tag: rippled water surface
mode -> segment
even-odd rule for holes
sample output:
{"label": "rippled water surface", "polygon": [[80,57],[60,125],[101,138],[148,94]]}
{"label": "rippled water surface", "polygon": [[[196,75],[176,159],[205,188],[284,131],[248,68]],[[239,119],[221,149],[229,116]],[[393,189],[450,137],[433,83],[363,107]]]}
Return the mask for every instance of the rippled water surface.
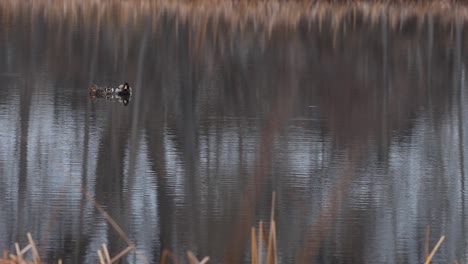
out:
{"label": "rippled water surface", "polygon": [[[108,243],[112,256],[126,247],[125,241],[85,196],[87,192],[116,221],[149,262],[158,262],[165,248],[185,262],[185,252],[190,249],[200,258],[210,256],[213,263],[237,263],[250,261],[250,227],[263,220],[269,225],[272,191],[276,192],[275,214],[278,242],[278,262],[283,263],[420,263],[424,260],[426,227],[430,225],[430,248],[445,234],[446,239],[435,256],[435,262],[448,263],[467,260],[466,188],[465,177],[468,107],[466,71],[466,27],[463,22],[449,23],[431,17],[410,19],[396,25],[387,16],[372,22],[350,16],[336,22],[333,18],[300,22],[295,27],[276,25],[271,28],[254,22],[236,25],[228,19],[179,19],[176,14],[128,16],[110,15],[99,9],[72,15],[46,9],[2,7],[2,12],[11,15],[0,18],[0,225],[0,249],[13,250],[14,242],[27,243],[26,233],[31,231],[43,258],[76,263],[93,263],[98,261],[97,251],[102,243]],[[87,90],[90,85],[117,85],[127,81],[133,88],[133,95],[127,107],[118,101],[89,98]],[[143,261],[132,253],[123,261],[137,264]]]}

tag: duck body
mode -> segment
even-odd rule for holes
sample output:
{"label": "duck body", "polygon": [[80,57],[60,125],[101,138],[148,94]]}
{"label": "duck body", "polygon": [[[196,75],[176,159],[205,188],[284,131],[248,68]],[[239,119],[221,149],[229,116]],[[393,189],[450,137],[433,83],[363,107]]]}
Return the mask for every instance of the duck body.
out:
{"label": "duck body", "polygon": [[128,83],[126,81],[123,85],[119,85],[118,87],[114,89],[114,93],[115,93],[119,96],[131,96],[132,92],[132,90]]}

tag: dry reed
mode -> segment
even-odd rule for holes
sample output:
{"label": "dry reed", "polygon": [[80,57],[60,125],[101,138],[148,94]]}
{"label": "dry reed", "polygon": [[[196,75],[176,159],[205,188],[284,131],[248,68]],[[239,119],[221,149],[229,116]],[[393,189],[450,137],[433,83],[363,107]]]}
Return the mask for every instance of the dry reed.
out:
{"label": "dry reed", "polygon": [[209,257],[205,257],[200,261],[198,261],[198,260],[195,256],[191,251],[188,251],[187,254],[188,259],[190,263],[191,264],[204,264],[208,263],[209,259],[210,259]]}
{"label": "dry reed", "polygon": [[[442,243],[445,239],[445,237],[446,236],[442,235],[439,240],[436,244],[432,251],[429,254],[429,249],[430,231],[430,227],[428,224],[426,228],[425,245],[425,262],[423,263],[427,264],[431,263],[433,257],[440,247]],[[454,263],[458,264],[458,260],[454,260]]]}
{"label": "dry reed", "polygon": [[264,249],[263,245],[265,242],[266,252],[266,264],[278,264],[277,253],[277,246],[276,225],[274,213],[275,211],[275,192],[273,192],[272,198],[272,202],[270,220],[270,226],[269,230],[268,239],[265,238],[264,231],[263,223],[264,222],[260,221],[258,230],[253,226],[251,229],[251,264],[263,264],[263,259]]}
{"label": "dry reed", "polygon": [[100,262],[100,264],[108,264],[115,263],[121,258],[133,251],[137,256],[143,263],[149,263],[145,256],[139,252],[134,244],[130,240],[124,231],[120,227],[112,217],[107,214],[107,213],[98,202],[95,201],[87,192],[83,190],[84,195],[87,200],[91,202],[94,206],[103,216],[106,220],[119,235],[127,244],[127,247],[118,253],[116,256],[112,257],[110,255],[106,244],[102,244],[102,249],[97,251]]}
{"label": "dry reed", "polygon": [[[272,206],[268,239],[265,233],[262,220],[259,223],[258,231],[253,225],[251,229],[251,264],[262,264],[265,252],[264,243],[266,248],[266,264],[278,264],[277,253],[277,247],[276,224],[274,217],[274,211],[275,193],[273,193]],[[3,256],[0,260],[0,264],[42,264],[36,245],[30,233],[27,233],[28,243],[22,250],[17,242],[15,245],[16,255],[3,250]],[[115,256],[111,258],[106,244],[102,244],[102,248],[97,251],[100,264],[110,264],[115,263],[120,259],[136,249],[133,245],[130,245]],[[429,244],[430,229],[428,225],[426,229],[425,252],[425,264],[429,264],[445,239],[443,234],[430,253],[428,252]],[[199,261],[192,251],[187,251],[187,258],[190,264],[207,264],[210,259],[208,256]],[[181,263],[166,249],[164,249],[160,259],[160,264],[166,264],[168,259],[172,259],[172,263]],[[33,257],[32,260],[25,258],[25,254],[31,251]],[[57,263],[61,264],[63,260],[59,259]],[[459,264],[458,260],[454,260],[454,264]],[[106,219],[111,217],[106,214]],[[93,202],[96,206],[97,202]],[[147,259],[143,260],[147,263]]]}
{"label": "dry reed", "polygon": [[50,24],[59,21],[69,21],[73,23],[96,23],[94,18],[98,17],[99,21],[113,21],[117,19],[116,27],[123,27],[132,26],[139,27],[147,16],[151,18],[153,26],[157,26],[162,17],[169,15],[175,17],[179,23],[186,23],[206,33],[206,25],[212,23],[216,29],[220,23],[226,23],[232,32],[241,32],[250,24],[257,30],[269,32],[278,27],[292,28],[302,23],[316,23],[320,25],[325,21],[331,22],[334,28],[338,28],[344,21],[352,21],[355,27],[357,17],[370,24],[375,24],[387,18],[393,30],[397,30],[408,21],[416,18],[420,23],[431,17],[438,17],[441,22],[452,23],[456,21],[464,21],[468,19],[468,2],[450,1],[390,1],[355,1],[351,2],[305,1],[288,1],[272,0],[250,1],[243,0],[237,1],[203,0],[188,1],[178,0],[173,1],[159,0],[112,1],[106,0],[66,0],[62,1],[36,0],[28,1],[2,0],[0,4],[0,16],[4,22],[18,16],[28,16],[31,11],[41,13]]}
{"label": "dry reed", "polygon": [[[111,257],[106,244],[102,244],[102,247],[97,252],[100,264],[110,264],[115,263],[131,252],[135,252],[143,263],[149,263],[147,259],[137,250],[134,244],[130,241],[128,237],[119,226],[104,210],[90,195],[85,192],[83,193],[88,201],[92,202],[95,207],[104,217],[108,222],[127,243],[129,245],[113,257]],[[39,264],[43,263],[41,259],[35,243],[30,233],[27,233],[28,243],[22,250],[17,242],[14,246],[17,254],[10,253],[7,251],[3,251],[3,256],[0,260],[0,264]],[[25,254],[29,252],[30,250],[32,255],[32,260],[25,257]],[[209,261],[205,258],[201,263],[203,264]],[[59,259],[57,263],[61,264],[63,260]]]}
{"label": "dry reed", "polygon": [[[0,260],[0,264],[39,264],[43,263],[40,257],[35,243],[30,233],[27,233],[28,243],[25,247],[21,249],[18,243],[15,243],[14,247],[15,247],[16,254],[10,253],[7,250],[3,251],[3,255]],[[31,251],[32,259],[26,258],[26,254]],[[59,258],[58,263],[60,264],[63,262]]]}
{"label": "dry reed", "polygon": [[425,246],[425,259],[428,259],[429,253],[429,245],[430,231],[430,227],[428,224],[426,228]]}
{"label": "dry reed", "polygon": [[429,264],[437,251],[441,245],[445,238],[444,234],[439,240],[429,255],[426,259],[424,263],[425,264]]}

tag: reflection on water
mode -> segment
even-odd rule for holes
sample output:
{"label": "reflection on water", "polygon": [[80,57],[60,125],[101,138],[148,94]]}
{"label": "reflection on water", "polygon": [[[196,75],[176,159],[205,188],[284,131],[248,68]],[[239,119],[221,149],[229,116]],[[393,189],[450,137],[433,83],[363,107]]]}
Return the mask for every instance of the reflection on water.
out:
{"label": "reflection on water", "polygon": [[[210,20],[194,23],[167,13],[159,13],[157,20],[145,15],[112,16],[99,9],[91,9],[86,17],[42,8],[8,7],[1,5],[0,13],[9,15],[0,20],[0,79],[3,95],[0,99],[0,211],[0,248],[11,249],[15,241],[25,242],[28,230],[36,238],[44,258],[80,263],[97,262],[96,250],[106,242],[113,254],[125,248],[126,244],[84,196],[83,189],[94,197],[119,224],[150,262],[157,262],[164,247],[183,257],[185,250],[193,250],[199,257],[209,255],[215,263],[247,261],[250,225],[269,218],[271,192],[276,190],[277,200],[276,213],[280,263],[319,261],[336,263],[387,262],[421,262],[424,258],[425,226],[431,225],[431,246],[444,234],[447,238],[436,256],[436,261],[449,262],[466,259],[465,184],[464,177],[467,105],[465,63],[468,59],[464,48],[466,28],[462,22],[446,23],[435,17],[407,20],[397,26],[386,16],[369,23],[361,16],[344,15],[337,25],[334,19],[298,21],[294,28],[278,26],[265,28],[249,22],[237,30],[228,19]],[[88,99],[87,89],[92,84],[115,85],[130,82],[134,90],[129,106]],[[139,262],[132,253],[125,261]]]}

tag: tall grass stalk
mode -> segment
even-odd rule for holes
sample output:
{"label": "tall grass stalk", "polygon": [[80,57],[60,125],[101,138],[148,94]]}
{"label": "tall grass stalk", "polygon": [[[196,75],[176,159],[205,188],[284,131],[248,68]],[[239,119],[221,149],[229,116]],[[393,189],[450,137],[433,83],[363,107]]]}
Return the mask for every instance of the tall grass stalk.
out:
{"label": "tall grass stalk", "polygon": [[272,201],[270,221],[270,226],[269,230],[268,239],[265,238],[268,237],[264,235],[264,228],[262,220],[259,223],[258,232],[255,226],[251,227],[251,264],[263,264],[264,244],[266,248],[266,264],[274,264],[278,263],[277,256],[277,246],[276,229],[276,225],[274,217],[275,206],[275,192],[272,196]]}
{"label": "tall grass stalk", "polygon": [[445,236],[443,234],[429,255],[424,263],[425,264],[429,264],[437,251],[441,245],[444,240],[445,240]]}

